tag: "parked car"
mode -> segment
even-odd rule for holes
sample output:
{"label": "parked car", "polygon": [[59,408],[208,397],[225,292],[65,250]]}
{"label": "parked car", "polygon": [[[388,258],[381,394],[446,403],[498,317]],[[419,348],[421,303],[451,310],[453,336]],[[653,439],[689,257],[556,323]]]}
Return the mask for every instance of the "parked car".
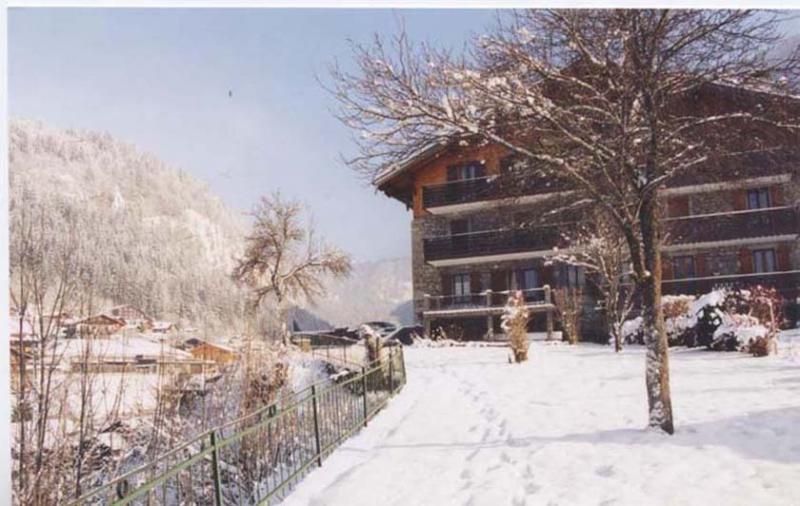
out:
{"label": "parked car", "polygon": [[378,333],[382,337],[386,337],[397,330],[397,326],[389,322],[377,321],[363,322],[362,325],[368,326]]}
{"label": "parked car", "polygon": [[413,326],[405,326],[398,329],[387,337],[387,341],[396,341],[404,345],[412,345],[415,339],[422,337],[424,333],[423,327],[418,325]]}

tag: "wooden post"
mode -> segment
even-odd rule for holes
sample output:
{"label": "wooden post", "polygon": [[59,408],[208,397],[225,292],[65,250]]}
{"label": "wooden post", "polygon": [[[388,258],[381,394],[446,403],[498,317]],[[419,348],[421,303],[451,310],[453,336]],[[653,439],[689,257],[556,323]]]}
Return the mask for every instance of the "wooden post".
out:
{"label": "wooden post", "polygon": [[393,364],[394,358],[393,354],[394,350],[393,348],[394,347],[390,348],[389,357],[389,366],[388,364],[389,372],[389,379],[390,393],[391,395],[394,391],[393,370]]}
{"label": "wooden post", "polygon": [[212,472],[214,484],[214,488],[215,506],[221,506],[223,505],[219,468],[219,454],[217,444],[216,430],[212,430],[210,434],[210,443],[212,447]]}
{"label": "wooden post", "polygon": [[[490,341],[494,336],[494,332],[493,317],[490,313],[487,317],[487,327],[486,336]],[[491,289],[488,289],[485,291],[486,305],[487,308],[491,308],[493,305],[492,297],[493,293]]]}
{"label": "wooden post", "polygon": [[553,308],[551,288],[547,283],[544,287],[544,291],[545,303],[550,306],[546,308],[546,340],[551,341],[553,338],[553,323],[552,314]]}
{"label": "wooden post", "polygon": [[363,422],[365,428],[367,426],[368,418],[367,388],[366,373],[366,367],[362,367],[362,379],[363,401],[363,415],[364,419]]}
{"label": "wooden post", "polygon": [[316,385],[312,384],[311,388],[311,392],[313,412],[313,417],[315,437],[317,457],[318,466],[321,467],[322,465],[322,460],[321,447],[319,426],[318,415],[318,407],[316,389]]}

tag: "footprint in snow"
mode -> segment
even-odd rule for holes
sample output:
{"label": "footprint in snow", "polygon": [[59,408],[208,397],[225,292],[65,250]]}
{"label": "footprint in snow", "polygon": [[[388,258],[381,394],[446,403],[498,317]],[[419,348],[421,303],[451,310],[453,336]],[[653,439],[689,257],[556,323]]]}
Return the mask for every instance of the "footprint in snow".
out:
{"label": "footprint in snow", "polygon": [[602,477],[610,477],[614,475],[614,467],[611,465],[607,465],[605,466],[600,466],[595,469],[595,474]]}
{"label": "footprint in snow", "polygon": [[541,486],[537,485],[532,482],[530,482],[525,485],[524,490],[527,495],[532,495],[536,494],[540,489],[541,491]]}

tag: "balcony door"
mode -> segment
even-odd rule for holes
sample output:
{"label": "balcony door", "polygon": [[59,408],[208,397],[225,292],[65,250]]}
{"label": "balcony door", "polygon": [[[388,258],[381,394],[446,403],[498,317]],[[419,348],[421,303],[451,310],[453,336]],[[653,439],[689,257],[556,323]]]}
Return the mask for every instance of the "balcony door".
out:
{"label": "balcony door", "polygon": [[471,290],[471,279],[469,273],[459,273],[452,276],[452,282],[453,304],[465,304],[469,302]]}
{"label": "balcony door", "polygon": [[777,271],[777,264],[775,250],[773,249],[759,249],[752,252],[754,268],[754,273],[769,273]]}
{"label": "balcony door", "polygon": [[533,290],[541,287],[541,281],[538,270],[534,268],[525,268],[517,271],[517,289],[522,290],[524,298],[529,301],[540,297],[540,291],[533,291]]}

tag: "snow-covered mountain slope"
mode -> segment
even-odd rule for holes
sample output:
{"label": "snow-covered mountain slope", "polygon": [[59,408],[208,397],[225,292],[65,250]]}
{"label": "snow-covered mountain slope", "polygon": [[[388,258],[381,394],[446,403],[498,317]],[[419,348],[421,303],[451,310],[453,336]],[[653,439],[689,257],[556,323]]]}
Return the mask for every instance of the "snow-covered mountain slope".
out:
{"label": "snow-covered mountain slope", "polygon": [[393,259],[359,263],[354,264],[351,276],[346,279],[327,282],[328,294],[313,305],[306,305],[308,309],[321,318],[337,326],[356,325],[362,322],[372,320],[385,320],[403,324],[413,324],[410,302],[412,298],[411,263],[409,258]]}
{"label": "snow-covered mountain slope", "polygon": [[236,309],[240,297],[228,276],[246,229],[243,219],[230,210],[206,185],[182,171],[171,167],[130,145],[115,140],[107,133],[55,129],[30,120],[12,120],[10,124],[10,206],[13,225],[23,209],[42,211],[53,220],[51,234],[67,234],[71,224],[77,225],[83,243],[92,245],[87,263],[91,269],[98,297],[104,303],[130,303],[159,318],[177,318],[201,323],[205,320],[218,320],[239,313]]}

